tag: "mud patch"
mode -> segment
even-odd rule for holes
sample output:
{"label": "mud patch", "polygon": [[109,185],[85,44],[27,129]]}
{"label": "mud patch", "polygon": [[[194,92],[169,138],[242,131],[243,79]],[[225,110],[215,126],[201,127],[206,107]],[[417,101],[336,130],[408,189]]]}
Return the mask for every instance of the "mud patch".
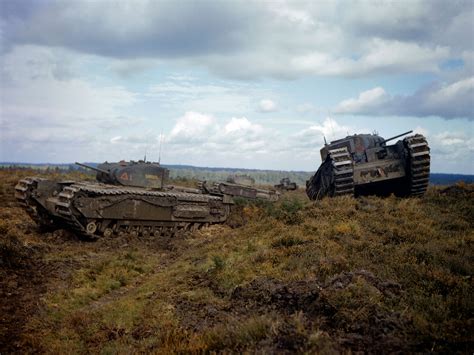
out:
{"label": "mud patch", "polygon": [[25,348],[21,342],[21,337],[24,325],[29,317],[37,311],[39,300],[42,294],[46,293],[46,287],[47,275],[51,275],[51,265],[42,261],[42,249],[39,247],[33,247],[24,244],[14,236],[6,235],[1,238],[0,245],[0,352],[10,353],[18,351],[20,348],[25,352]]}
{"label": "mud patch", "polygon": [[193,286],[209,288],[220,302],[194,302],[179,298],[175,304],[177,312],[180,316],[182,326],[188,330],[201,333],[210,328],[226,327],[229,322],[238,323],[252,317],[266,317],[275,321],[271,326],[272,330],[260,344],[261,348],[271,351],[355,351],[388,352],[406,351],[412,349],[404,332],[409,328],[409,321],[400,314],[391,311],[383,305],[401,296],[403,292],[401,286],[395,282],[378,278],[366,270],[340,273],[325,283],[321,283],[316,280],[307,280],[288,282],[262,277],[237,287],[230,294],[225,295],[216,288],[212,281],[205,278],[193,277]]}
{"label": "mud patch", "polygon": [[308,281],[298,281],[289,283],[285,283],[273,279],[261,278],[253,281],[247,285],[237,287],[232,293],[231,298],[235,307],[246,309],[255,309],[259,312],[267,312],[272,309],[288,315],[299,311],[303,311],[310,315],[323,315],[330,316],[334,314],[335,310],[323,298],[321,293],[322,289],[320,285],[314,280]]}

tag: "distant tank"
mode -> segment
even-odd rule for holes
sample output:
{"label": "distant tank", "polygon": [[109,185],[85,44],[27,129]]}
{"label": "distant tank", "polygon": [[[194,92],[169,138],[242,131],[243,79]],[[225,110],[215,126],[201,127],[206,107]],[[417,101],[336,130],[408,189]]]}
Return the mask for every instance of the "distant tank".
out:
{"label": "distant tank", "polygon": [[294,190],[296,190],[298,187],[296,183],[291,181],[288,177],[281,179],[279,184],[273,186],[276,188],[276,189],[289,191]]}
{"label": "distant tank", "polygon": [[422,196],[426,191],[428,186],[430,173],[430,150],[426,138],[420,134],[408,136],[392,145],[387,145],[388,142],[413,132],[409,131],[391,138],[385,139],[376,134],[359,134],[348,136],[325,145],[320,151],[322,160],[322,164],[317,171],[306,184],[306,190],[308,197],[312,200],[320,199],[326,196],[353,195],[388,195],[392,193],[399,196]]}
{"label": "distant tank", "polygon": [[96,167],[77,163],[82,166],[97,171],[96,182],[78,181],[56,181],[35,177],[30,177],[20,180],[15,188],[16,198],[34,220],[40,225],[66,228],[92,239],[102,236],[109,237],[114,234],[127,233],[134,235],[171,235],[183,230],[193,230],[205,225],[224,222],[228,217],[233,199],[204,193],[197,189],[182,188],[166,185],[170,171],[157,163],[152,163],[143,161],[135,162],[122,161],[117,163],[104,163]]}
{"label": "distant tank", "polygon": [[234,184],[244,185],[248,186],[252,186],[255,185],[255,179],[250,176],[246,175],[242,175],[236,174],[234,175],[229,175],[226,180],[226,182]]}
{"label": "distant tank", "polygon": [[246,175],[231,175],[224,181],[213,182],[209,184],[205,181],[200,182],[199,188],[203,193],[218,196],[243,198],[251,200],[266,200],[272,202],[278,201],[280,193],[274,190],[263,189],[255,187],[255,181],[253,178]]}

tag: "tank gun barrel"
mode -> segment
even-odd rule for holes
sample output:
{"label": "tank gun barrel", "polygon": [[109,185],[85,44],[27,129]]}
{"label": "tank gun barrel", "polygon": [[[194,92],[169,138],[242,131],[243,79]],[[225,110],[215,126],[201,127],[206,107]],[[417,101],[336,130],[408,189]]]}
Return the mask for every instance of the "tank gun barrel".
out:
{"label": "tank gun barrel", "polygon": [[106,174],[110,174],[110,172],[106,170],[101,169],[84,164],[77,162],[75,162],[75,164],[92,170]]}
{"label": "tank gun barrel", "polygon": [[403,136],[409,134],[413,132],[413,130],[411,130],[406,132],[392,137],[384,140],[380,143],[381,145],[387,143],[387,142]]}

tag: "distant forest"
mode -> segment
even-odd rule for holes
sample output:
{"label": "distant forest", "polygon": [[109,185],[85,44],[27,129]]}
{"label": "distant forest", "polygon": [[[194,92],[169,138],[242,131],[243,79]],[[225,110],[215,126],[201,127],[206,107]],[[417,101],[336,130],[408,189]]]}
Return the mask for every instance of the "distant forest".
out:
{"label": "distant forest", "polygon": [[[214,181],[219,180],[225,180],[230,174],[248,175],[254,178],[257,184],[268,185],[278,184],[282,178],[287,177],[292,181],[303,187],[307,181],[315,172],[295,171],[258,170],[250,169],[216,168],[199,167],[172,165],[167,166],[170,170],[170,177],[175,178],[185,178]],[[430,173],[430,183],[437,185],[450,185],[462,181],[469,183],[474,183],[474,175]]]}
{"label": "distant forest", "polygon": [[[305,182],[309,179],[314,172],[298,171],[261,170],[253,169],[220,168],[206,167],[198,167],[186,165],[166,165],[162,165],[170,170],[170,177],[174,179],[190,179],[212,181],[225,180],[228,176],[233,174],[250,176],[255,179],[256,184],[265,185],[273,185],[279,183],[281,178],[288,177],[292,181],[301,186],[305,186]],[[0,169],[17,168],[67,171],[76,170],[93,173],[92,171],[73,164],[50,164],[46,163],[40,164],[18,163],[5,162],[0,164]],[[450,185],[462,181],[469,183],[474,183],[474,175],[431,173],[430,178],[430,183],[437,185]],[[95,167],[99,163],[85,163]]]}

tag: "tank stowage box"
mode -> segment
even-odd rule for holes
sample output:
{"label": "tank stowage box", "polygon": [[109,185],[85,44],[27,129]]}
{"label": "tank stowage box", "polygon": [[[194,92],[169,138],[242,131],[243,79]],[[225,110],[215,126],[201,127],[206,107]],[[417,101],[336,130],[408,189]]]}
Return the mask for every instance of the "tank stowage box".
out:
{"label": "tank stowage box", "polygon": [[430,150],[425,137],[419,134],[406,137],[392,145],[387,145],[387,142],[413,132],[410,131],[389,139],[385,139],[375,134],[359,134],[348,136],[325,145],[320,151],[322,163],[317,171],[306,184],[306,190],[308,197],[312,200],[320,199],[326,196],[351,195],[367,195],[371,194],[386,195],[393,193],[399,196],[420,196],[425,193],[429,182],[430,166]]}

